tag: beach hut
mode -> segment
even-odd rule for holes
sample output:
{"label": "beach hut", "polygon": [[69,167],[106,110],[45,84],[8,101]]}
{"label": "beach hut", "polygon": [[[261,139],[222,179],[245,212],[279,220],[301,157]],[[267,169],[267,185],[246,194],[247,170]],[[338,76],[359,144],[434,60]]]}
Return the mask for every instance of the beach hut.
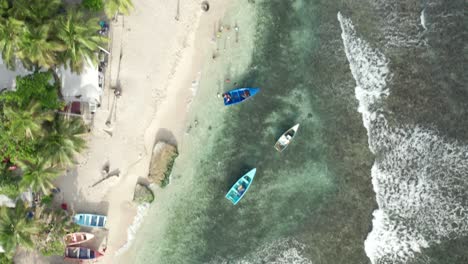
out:
{"label": "beach hut", "polygon": [[101,76],[97,66],[93,66],[90,62],[85,62],[82,73],[78,74],[70,71],[70,67],[66,69],[62,66],[57,69],[57,74],[61,81],[61,93],[65,102],[74,108],[79,107],[81,108],[81,113],[85,112],[94,113],[101,100],[102,91],[102,87],[100,87],[99,82]]}

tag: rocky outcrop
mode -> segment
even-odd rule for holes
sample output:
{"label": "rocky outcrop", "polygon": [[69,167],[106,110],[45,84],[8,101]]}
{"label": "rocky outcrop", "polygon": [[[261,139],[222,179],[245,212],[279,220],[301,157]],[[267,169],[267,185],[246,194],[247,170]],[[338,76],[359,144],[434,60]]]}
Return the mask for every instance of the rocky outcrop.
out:
{"label": "rocky outcrop", "polygon": [[169,182],[169,177],[172,171],[172,168],[176,158],[178,157],[177,147],[164,142],[158,142],[153,149],[150,167],[149,173],[148,177],[150,182],[158,184],[162,187],[166,186]]}
{"label": "rocky outcrop", "polygon": [[154,195],[150,188],[148,186],[138,183],[137,183],[135,187],[133,201],[139,204],[148,203],[149,203],[153,202],[154,198]]}

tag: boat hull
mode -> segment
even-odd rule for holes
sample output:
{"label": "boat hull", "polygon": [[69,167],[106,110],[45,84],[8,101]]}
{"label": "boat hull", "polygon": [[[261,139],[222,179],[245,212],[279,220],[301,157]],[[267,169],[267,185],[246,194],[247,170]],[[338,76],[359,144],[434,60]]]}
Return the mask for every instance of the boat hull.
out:
{"label": "boat hull", "polygon": [[64,258],[70,260],[94,260],[99,258],[103,256],[103,254],[95,250],[90,249],[85,247],[66,247],[65,249],[65,253]]}
{"label": "boat hull", "polygon": [[248,190],[253,180],[256,173],[256,168],[254,168],[244,175],[232,186],[228,192],[225,197],[235,205],[243,198],[245,194]]}
{"label": "boat hull", "polygon": [[[296,124],[296,125],[292,127],[282,134],[275,144],[274,146],[277,151],[281,152],[285,150],[290,144],[294,138],[297,133],[299,126],[299,124]],[[289,139],[288,137],[289,135]]]}
{"label": "boat hull", "polygon": [[223,94],[224,105],[226,106],[233,105],[240,103],[252,97],[259,92],[260,88],[240,88],[232,90],[231,90]]}
{"label": "boat hull", "polygon": [[102,215],[88,214],[77,214],[73,216],[73,222],[81,226],[90,227],[95,227],[100,228],[104,227],[106,223],[107,217]]}
{"label": "boat hull", "polygon": [[64,241],[67,246],[71,246],[80,244],[92,240],[94,237],[94,235],[90,233],[82,232],[78,232],[74,233],[68,234],[64,236]]}

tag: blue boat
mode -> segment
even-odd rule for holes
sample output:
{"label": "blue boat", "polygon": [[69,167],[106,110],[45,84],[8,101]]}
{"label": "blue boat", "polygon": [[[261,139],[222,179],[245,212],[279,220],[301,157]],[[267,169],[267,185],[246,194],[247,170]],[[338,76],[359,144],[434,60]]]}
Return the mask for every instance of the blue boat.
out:
{"label": "blue boat", "polygon": [[258,88],[239,88],[227,92],[223,94],[224,105],[226,106],[240,103],[245,100],[253,96],[258,93],[260,89]]}
{"label": "blue boat", "polygon": [[81,226],[90,227],[96,227],[100,228],[105,226],[107,217],[106,216],[91,214],[77,214],[73,216],[73,222]]}
{"label": "blue boat", "polygon": [[254,168],[247,173],[243,176],[234,184],[226,195],[225,197],[229,200],[235,205],[240,201],[245,194],[249,188],[254,178],[256,172],[256,168]]}

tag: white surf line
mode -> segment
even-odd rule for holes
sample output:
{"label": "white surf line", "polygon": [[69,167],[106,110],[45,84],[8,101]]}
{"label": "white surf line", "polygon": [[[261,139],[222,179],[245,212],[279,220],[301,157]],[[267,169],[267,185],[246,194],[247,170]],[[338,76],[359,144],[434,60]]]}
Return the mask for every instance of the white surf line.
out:
{"label": "white surf line", "polygon": [[129,249],[132,244],[137,232],[141,225],[147,213],[150,206],[150,204],[148,203],[144,203],[140,205],[139,205],[137,209],[137,213],[131,225],[128,227],[127,232],[127,242],[115,252],[115,256],[119,256],[120,255]]}
{"label": "white surf line", "polygon": [[374,211],[373,227],[365,242],[365,250],[372,263],[405,263],[421,250],[444,239],[451,239],[468,234],[468,224],[465,218],[468,213],[468,204],[465,195],[468,184],[466,173],[468,169],[468,147],[455,141],[449,141],[430,130],[419,127],[409,126],[389,128],[380,104],[389,94],[387,84],[392,77],[388,67],[388,61],[380,51],[371,48],[369,44],[358,37],[351,20],[338,13],[338,17],[342,30],[342,38],[352,74],[356,82],[356,97],[359,101],[359,111],[363,116],[363,121],[368,133],[370,150],[377,156],[371,171],[373,185],[379,210]]}

